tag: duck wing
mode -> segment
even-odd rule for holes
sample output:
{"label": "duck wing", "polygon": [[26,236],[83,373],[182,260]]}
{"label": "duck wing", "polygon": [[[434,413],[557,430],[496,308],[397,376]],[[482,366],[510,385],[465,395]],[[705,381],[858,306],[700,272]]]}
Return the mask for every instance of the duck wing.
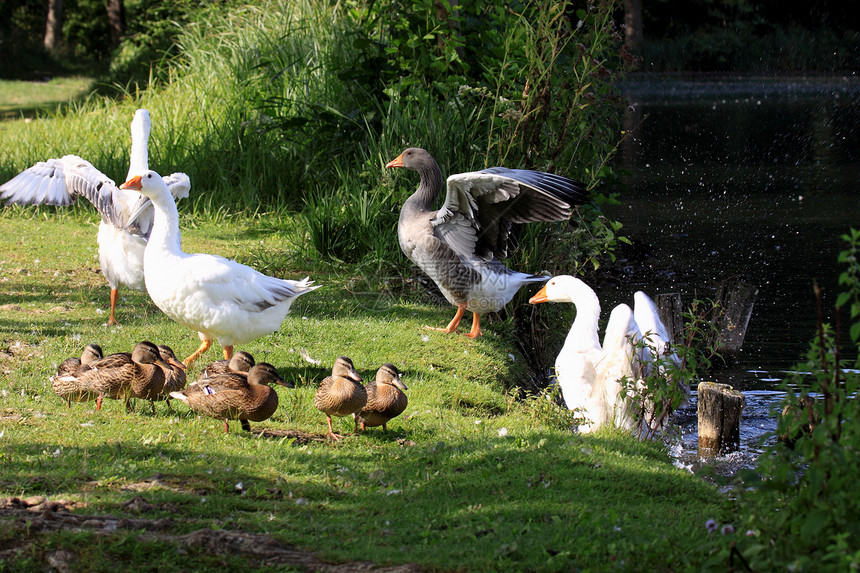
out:
{"label": "duck wing", "polygon": [[468,253],[488,260],[493,257],[504,258],[513,247],[512,232],[514,225],[532,222],[566,220],[571,216],[573,207],[588,200],[588,192],[582,183],[554,174],[536,171],[495,167],[478,171],[448,176],[445,201],[432,220],[437,235],[459,254]]}

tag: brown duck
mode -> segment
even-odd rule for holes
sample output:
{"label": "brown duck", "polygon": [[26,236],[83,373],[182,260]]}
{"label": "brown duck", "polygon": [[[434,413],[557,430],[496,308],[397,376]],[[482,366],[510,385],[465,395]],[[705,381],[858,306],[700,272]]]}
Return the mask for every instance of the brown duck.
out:
{"label": "brown duck", "polygon": [[199,383],[204,382],[215,375],[236,372],[248,373],[255,364],[255,359],[251,354],[245,351],[238,351],[228,360],[218,360],[210,363],[203,369],[195,383]]}
{"label": "brown duck", "polygon": [[321,382],[314,399],[314,407],[326,414],[329,436],[336,441],[343,437],[333,431],[331,415],[342,417],[357,414],[367,403],[367,393],[364,386],[360,384],[361,378],[356,371],[350,358],[342,356],[337,358],[332,369],[332,375],[327,377]]}
{"label": "brown duck", "polygon": [[98,344],[92,343],[85,347],[80,357],[72,357],[65,360],[60,364],[56,373],[50,377],[53,391],[60,397],[67,401],[67,406],[70,407],[72,401],[87,401],[96,399],[96,395],[88,392],[82,391],[78,382],[78,376],[89,368],[89,364],[104,357],[102,349]]}
{"label": "brown duck", "polygon": [[81,390],[96,394],[96,409],[100,410],[104,397],[125,400],[127,410],[131,409],[130,398],[138,398],[151,401],[157,399],[165,383],[165,370],[171,367],[161,359],[158,347],[149,341],[144,341],[137,344],[131,353],[115,353],[89,364],[89,368],[78,377]]}
{"label": "brown duck", "polygon": [[273,415],[278,405],[278,394],[267,384],[276,383],[290,388],[294,386],[282,378],[271,364],[263,362],[255,365],[247,374],[239,372],[224,373],[213,376],[205,382],[192,384],[185,391],[171,392],[171,397],[181,400],[195,412],[223,420],[225,432],[229,432],[228,419],[239,419],[243,430],[250,431],[249,421],[264,421]]}
{"label": "brown duck", "polygon": [[161,391],[155,400],[165,400],[170,411],[170,393],[184,389],[187,381],[185,365],[179,361],[171,347],[167,345],[158,345],[159,354],[161,358],[168,366],[167,368],[162,367],[165,377],[165,381]]}
{"label": "brown duck", "polygon": [[368,427],[382,426],[383,431],[387,431],[387,422],[404,412],[409,400],[404,392],[408,388],[402,381],[398,369],[392,364],[386,363],[380,367],[376,374],[375,380],[368,383],[365,387],[367,394],[367,402],[365,407],[355,416],[357,425],[360,425],[362,432]]}

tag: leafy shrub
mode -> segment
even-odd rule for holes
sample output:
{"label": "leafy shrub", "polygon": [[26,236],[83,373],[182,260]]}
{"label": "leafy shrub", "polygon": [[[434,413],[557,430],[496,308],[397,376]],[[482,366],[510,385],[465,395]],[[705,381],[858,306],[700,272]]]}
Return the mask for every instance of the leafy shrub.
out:
{"label": "leafy shrub", "polygon": [[[856,479],[860,469],[860,401],[856,398],[860,385],[860,374],[855,370],[847,370],[843,363],[840,346],[840,311],[848,307],[850,312],[853,352],[860,350],[858,338],[860,321],[860,287],[857,280],[860,268],[856,255],[860,244],[860,232],[853,230],[844,237],[849,246],[838,258],[847,267],[840,277],[840,284],[847,288],[837,301],[835,328],[824,322],[819,298],[819,328],[804,362],[796,367],[798,374],[785,385],[787,414],[779,417],[779,433],[797,437],[792,444],[780,441],[768,449],[761,458],[757,470],[745,473],[740,491],[750,535],[738,544],[753,570],[832,571],[855,570],[860,564],[860,522],[856,519],[860,509],[860,497],[857,493]],[[812,406],[800,416],[789,413],[802,398]],[[801,426],[806,426],[812,430],[804,433]]]}

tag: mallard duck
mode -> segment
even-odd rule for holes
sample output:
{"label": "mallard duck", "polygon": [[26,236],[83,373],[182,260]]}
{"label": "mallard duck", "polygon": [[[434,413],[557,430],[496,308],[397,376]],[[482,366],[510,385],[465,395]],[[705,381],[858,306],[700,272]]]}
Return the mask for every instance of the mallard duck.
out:
{"label": "mallard duck", "polygon": [[81,373],[77,378],[80,390],[96,394],[96,409],[100,410],[104,397],[125,400],[126,408],[130,410],[130,398],[138,398],[151,401],[157,399],[165,381],[165,370],[171,367],[161,359],[158,347],[149,341],[142,341],[136,345],[131,353],[115,353],[89,364],[89,368]]}
{"label": "mallard duck", "polygon": [[245,351],[238,351],[228,360],[220,360],[214,361],[207,365],[201,372],[198,378],[194,383],[197,384],[203,383],[213,376],[220,374],[235,372],[247,373],[255,364],[254,357],[249,353]]}
{"label": "mallard duck", "polygon": [[443,177],[438,164],[428,152],[419,148],[409,148],[387,164],[387,168],[403,167],[420,173],[419,187],[404,203],[399,217],[398,238],[403,253],[436,283],[447,300],[458,308],[455,316],[445,328],[429,328],[447,333],[456,331],[466,310],[473,312],[472,328],[466,336],[473,338],[481,335],[480,314],[497,311],[510,301],[523,284],[548,281],[548,276],[526,274],[509,269],[498,260],[507,256],[513,245],[512,234],[515,225],[538,221],[556,221],[569,219],[574,205],[584,203],[589,195],[581,183],[556,175],[542,172],[495,167],[448,177],[445,201],[437,211],[432,206],[442,189]]}
{"label": "mallard duck", "polygon": [[[119,286],[124,285],[135,290],[144,291],[143,255],[153,220],[153,209],[148,199],[131,190],[120,190],[113,181],[87,161],[75,155],[66,156],[37,163],[0,187],[0,198],[10,204],[53,205],[65,206],[74,202],[78,196],[83,196],[95,206],[102,216],[97,237],[101,270],[111,287],[108,326],[117,324],[115,313]],[[129,170],[126,179],[144,172],[148,169],[148,142],[151,125],[149,113],[146,109],[138,109],[131,124],[132,141]],[[163,179],[175,199],[189,197],[190,180],[185,173],[174,173]]]}
{"label": "mallard duck", "polygon": [[198,332],[201,342],[200,348],[183,361],[188,367],[210,348],[213,340],[217,340],[223,349],[225,359],[232,358],[234,345],[250,341],[278,330],[296,298],[317,288],[308,278],[298,281],[281,279],[265,275],[250,267],[222,257],[206,254],[189,254],[182,251],[178,215],[175,202],[162,178],[155,172],[149,171],[128,180],[121,188],[137,190],[152,201],[155,209],[153,227],[144,255],[145,284],[151,299],[171,319]]}
{"label": "mallard duck", "polygon": [[350,358],[342,356],[337,358],[333,366],[331,375],[323,379],[314,397],[314,407],[326,414],[328,430],[328,436],[335,440],[339,440],[343,437],[333,431],[331,416],[337,416],[342,417],[357,414],[367,404],[367,393],[363,385],[359,383],[362,379],[356,371]]}
{"label": "mallard duck", "polygon": [[169,410],[170,408],[170,392],[179,391],[185,388],[187,379],[185,365],[178,360],[174,352],[169,345],[158,345],[159,354],[161,358],[169,367],[164,369],[165,381],[163,386],[156,400],[164,400],[167,404]]}
{"label": "mallard duck", "polygon": [[408,403],[408,398],[404,392],[408,388],[402,381],[398,369],[393,364],[387,363],[378,368],[375,379],[366,385],[367,401],[365,406],[356,416],[356,421],[363,432],[368,427],[382,426],[383,431],[387,431],[387,422],[399,415],[404,411]]}
{"label": "mallard duck", "polygon": [[249,421],[264,421],[273,415],[278,405],[278,394],[267,384],[276,383],[292,389],[293,385],[282,378],[271,364],[263,362],[252,367],[248,373],[233,372],[214,375],[204,383],[190,385],[186,390],[171,393],[172,397],[182,401],[195,412],[223,420],[225,432],[229,432],[228,419],[239,419],[244,431],[250,431]]}
{"label": "mallard duck", "polygon": [[598,338],[599,300],[594,291],[580,279],[565,274],[550,279],[544,287],[530,299],[530,303],[535,304],[551,301],[573,303],[576,307],[576,317],[555,364],[556,375],[565,403],[569,409],[581,411],[587,421],[578,428],[580,432],[590,432],[608,423],[627,429],[637,430],[640,436],[647,435],[658,428],[652,424],[665,422],[665,416],[648,416],[649,420],[642,420],[640,414],[632,410],[623,398],[621,380],[626,377],[634,382],[648,375],[656,356],[665,355],[671,361],[678,363],[677,356],[668,349],[670,338],[656,311],[656,306],[646,294],[640,291],[635,294],[636,313],[626,304],[620,304],[614,308],[607,323],[602,346]]}
{"label": "mallard duck", "polygon": [[65,399],[69,408],[72,401],[87,401],[96,399],[96,395],[81,390],[77,378],[82,372],[88,369],[91,363],[104,357],[102,349],[99,344],[89,343],[84,349],[80,357],[69,357],[60,364],[56,373],[50,377],[53,391],[60,397]]}

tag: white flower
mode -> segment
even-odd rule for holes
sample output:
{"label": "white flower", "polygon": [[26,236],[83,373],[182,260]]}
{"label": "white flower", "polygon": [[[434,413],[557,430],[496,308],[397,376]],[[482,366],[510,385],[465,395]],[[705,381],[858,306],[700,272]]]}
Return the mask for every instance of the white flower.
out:
{"label": "white flower", "polygon": [[708,519],[710,520],[707,520],[705,526],[708,532],[708,533],[712,533],[716,531],[718,527],[718,525],[716,521],[712,519]]}
{"label": "white flower", "polygon": [[498,430],[498,436],[501,437],[505,437],[508,435],[508,431],[506,427],[503,427]]}

